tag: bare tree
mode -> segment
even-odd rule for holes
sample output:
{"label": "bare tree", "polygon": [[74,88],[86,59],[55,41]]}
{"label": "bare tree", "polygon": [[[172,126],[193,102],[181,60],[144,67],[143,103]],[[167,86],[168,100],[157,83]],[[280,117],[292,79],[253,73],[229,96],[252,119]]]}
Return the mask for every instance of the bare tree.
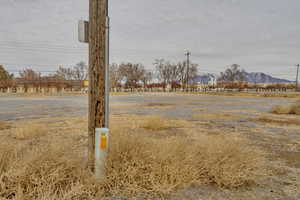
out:
{"label": "bare tree", "polygon": [[120,84],[122,80],[122,76],[120,72],[118,64],[113,63],[113,64],[110,65],[110,87],[113,88],[117,88],[119,84]]}
{"label": "bare tree", "polygon": [[186,83],[186,77],[187,79],[186,75],[186,71],[187,67],[186,68],[187,64],[186,66],[186,61],[182,62],[180,62],[177,64],[178,72],[178,82],[180,82],[182,86]]}
{"label": "bare tree", "polygon": [[13,74],[9,74],[9,72],[5,70],[5,69],[1,64],[0,66],[0,88],[2,87],[6,88],[10,86],[12,84]]}
{"label": "bare tree", "polygon": [[230,83],[237,82],[242,82],[246,80],[246,74],[244,70],[239,68],[241,67],[237,64],[234,64],[229,67],[229,68],[224,71],[226,72],[221,72],[220,76],[218,80],[220,81],[227,82],[232,82]]}
{"label": "bare tree", "polygon": [[190,66],[189,70],[189,74],[188,76],[190,81],[188,82],[193,83],[194,83],[194,80],[195,78],[198,74],[198,64],[191,63]]}
{"label": "bare tree", "polygon": [[143,82],[145,88],[152,80],[153,78],[153,73],[151,72],[147,72],[145,71],[142,78],[142,82]]}
{"label": "bare tree", "polygon": [[72,80],[74,77],[74,70],[71,68],[67,68],[60,66],[58,70],[56,71],[55,76],[59,78],[59,79],[68,80]]}
{"label": "bare tree", "polygon": [[126,85],[131,88],[135,87],[137,86],[139,81],[142,81],[145,71],[144,66],[140,64],[126,63],[127,64],[123,63],[119,66],[120,75],[123,77],[121,78],[126,80]]}
{"label": "bare tree", "polygon": [[13,74],[9,74],[9,72],[5,70],[5,69],[1,64],[0,66],[0,80],[4,81],[5,80],[11,80],[13,78]]}
{"label": "bare tree", "polygon": [[[157,59],[154,64],[155,65],[159,80],[162,81],[165,85],[168,84],[181,83],[181,85],[183,85],[187,83],[187,66],[186,62],[180,62],[176,64],[172,64],[168,61],[166,61],[163,59]],[[189,76],[192,81],[197,74],[198,70],[198,65],[196,64],[191,64],[190,67],[189,72]]]}
{"label": "bare tree", "polygon": [[24,80],[31,81],[40,80],[41,76],[41,73],[37,72],[36,72],[33,70],[29,68],[25,69],[19,72],[19,74],[20,78]]}
{"label": "bare tree", "polygon": [[158,79],[165,85],[166,85],[170,82],[172,74],[172,69],[171,64],[163,59],[156,59],[154,64],[156,69],[157,75],[158,73]]}
{"label": "bare tree", "polygon": [[76,80],[81,80],[79,81],[87,80],[88,76],[88,68],[85,62],[82,61],[78,63],[77,62],[76,66],[73,67],[73,79]]}

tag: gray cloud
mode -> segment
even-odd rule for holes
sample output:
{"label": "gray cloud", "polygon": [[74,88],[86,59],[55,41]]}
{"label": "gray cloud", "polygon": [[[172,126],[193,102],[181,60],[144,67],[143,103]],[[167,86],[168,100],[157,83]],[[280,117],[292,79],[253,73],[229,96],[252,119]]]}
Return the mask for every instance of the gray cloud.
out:
{"label": "gray cloud", "polygon": [[[155,58],[165,58],[176,62],[184,59],[184,52],[187,48],[192,51],[192,61],[199,63],[203,70],[218,71],[233,63],[240,64],[249,71],[260,71],[273,73],[280,77],[294,79],[294,64],[300,62],[299,54],[300,50],[300,1],[296,0],[199,0],[189,0],[185,1],[177,0],[110,0],[111,32],[111,62],[131,61],[143,63],[150,68]],[[17,69],[25,67],[27,63],[34,64],[37,70],[55,70],[57,65],[62,64],[70,65],[82,60],[87,61],[87,45],[77,43],[77,19],[87,19],[88,13],[88,1],[76,0],[1,0],[0,5],[0,62],[6,63],[10,69]]]}

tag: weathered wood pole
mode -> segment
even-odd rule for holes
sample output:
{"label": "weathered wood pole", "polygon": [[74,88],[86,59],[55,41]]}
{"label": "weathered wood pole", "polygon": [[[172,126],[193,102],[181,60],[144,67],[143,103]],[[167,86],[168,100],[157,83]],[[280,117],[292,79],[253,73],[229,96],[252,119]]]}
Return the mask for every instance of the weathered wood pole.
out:
{"label": "weathered wood pole", "polygon": [[90,170],[94,172],[95,166],[95,128],[103,128],[105,124],[105,73],[106,55],[105,51],[106,47],[106,26],[107,4],[107,0],[89,0],[89,93],[89,105],[88,128],[88,165]]}

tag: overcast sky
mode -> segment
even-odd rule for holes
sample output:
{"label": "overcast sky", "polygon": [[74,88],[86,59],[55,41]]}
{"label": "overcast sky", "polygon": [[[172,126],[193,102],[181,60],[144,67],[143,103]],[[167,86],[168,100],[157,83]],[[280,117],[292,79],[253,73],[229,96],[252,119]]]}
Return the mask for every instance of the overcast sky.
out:
{"label": "overcast sky", "polygon": [[[300,62],[300,0],[294,0],[109,0],[110,4],[111,30],[111,62],[137,62],[142,63],[149,69],[153,67],[152,63],[157,58],[164,58],[173,62],[181,61],[185,58],[184,54],[187,49],[192,52],[192,61],[199,64],[201,73],[206,72],[217,73],[234,63],[240,64],[248,72],[267,72],[281,78],[295,79],[295,64]],[[55,71],[59,65],[71,66],[82,60],[87,62],[87,45],[79,43],[77,39],[77,20],[82,19],[88,19],[88,0],[0,0],[0,64],[4,64],[10,71],[19,70],[29,65],[38,71]]]}

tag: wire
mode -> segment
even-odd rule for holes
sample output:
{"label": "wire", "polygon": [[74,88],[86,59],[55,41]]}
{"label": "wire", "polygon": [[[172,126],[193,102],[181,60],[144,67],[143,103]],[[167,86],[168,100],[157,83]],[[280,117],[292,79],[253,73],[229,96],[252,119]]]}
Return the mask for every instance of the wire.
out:
{"label": "wire", "polygon": [[7,65],[18,66],[22,65],[33,66],[45,66],[49,67],[58,66],[72,66],[75,64],[40,64],[24,63],[20,64],[22,63],[12,63],[4,62],[0,62],[0,64]]}

